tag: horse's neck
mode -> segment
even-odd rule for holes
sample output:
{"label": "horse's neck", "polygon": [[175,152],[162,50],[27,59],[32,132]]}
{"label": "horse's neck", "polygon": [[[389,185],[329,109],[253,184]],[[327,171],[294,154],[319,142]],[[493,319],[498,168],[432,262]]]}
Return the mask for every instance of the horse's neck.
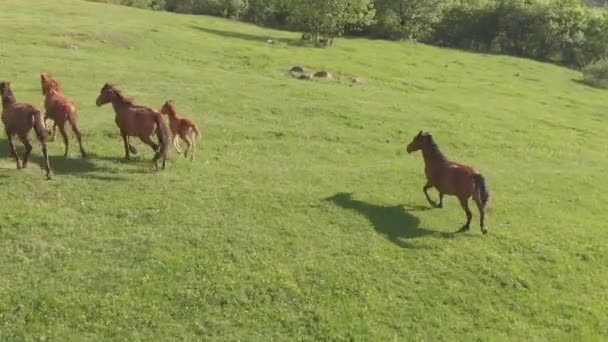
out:
{"label": "horse's neck", "polygon": [[166,113],[169,119],[169,120],[174,121],[172,120],[177,120],[179,119],[177,114],[175,110],[172,108],[171,108],[167,110]]}
{"label": "horse's neck", "polygon": [[441,166],[447,163],[448,161],[447,159],[439,149],[437,146],[430,146],[423,149],[422,152],[425,163],[427,166],[436,167]]}
{"label": "horse's neck", "polygon": [[116,99],[111,102],[117,115],[119,115],[123,112],[122,111],[132,106],[131,104],[127,102],[122,99]]}
{"label": "horse's neck", "polygon": [[14,105],[16,102],[16,100],[14,96],[10,96],[12,97],[3,97],[2,100],[2,104],[3,108],[5,108],[9,106]]}
{"label": "horse's neck", "polygon": [[51,96],[56,95],[62,92],[58,89],[51,89],[47,92],[47,96]]}

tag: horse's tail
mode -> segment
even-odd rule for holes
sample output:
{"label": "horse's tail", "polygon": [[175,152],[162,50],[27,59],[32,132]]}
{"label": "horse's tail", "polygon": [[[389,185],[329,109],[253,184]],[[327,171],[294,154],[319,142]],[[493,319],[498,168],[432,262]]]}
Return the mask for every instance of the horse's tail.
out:
{"label": "horse's tail", "polygon": [[34,129],[39,141],[43,144],[46,144],[47,140],[47,135],[48,135],[46,127],[45,120],[40,111],[36,109],[33,109],[31,113],[34,126]]}
{"label": "horse's tail", "polygon": [[157,125],[156,133],[159,140],[159,148],[158,155],[162,160],[162,167],[164,170],[168,152],[169,148],[169,135],[167,126],[164,121],[161,114],[157,113],[155,116],[155,120]]}
{"label": "horse's tail", "polygon": [[489,200],[489,195],[490,197],[489,191],[486,180],[482,174],[476,174],[472,177],[474,177],[475,187],[475,191],[478,192],[479,197],[481,201],[482,207],[485,208]]}
{"label": "horse's tail", "polygon": [[193,123],[191,127],[192,131],[193,131],[195,136],[198,139],[196,140],[200,140],[200,131],[196,124]]}

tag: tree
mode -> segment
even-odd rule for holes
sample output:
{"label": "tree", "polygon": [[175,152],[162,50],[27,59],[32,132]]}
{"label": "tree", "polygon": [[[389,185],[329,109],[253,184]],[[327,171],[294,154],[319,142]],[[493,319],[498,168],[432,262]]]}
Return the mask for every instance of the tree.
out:
{"label": "tree", "polygon": [[297,28],[311,34],[315,43],[320,41],[325,45],[331,45],[334,38],[343,34],[346,27],[351,29],[370,25],[373,21],[375,13],[373,6],[373,0],[300,0],[292,2],[291,15],[290,20]]}
{"label": "tree", "polygon": [[432,33],[433,27],[436,23],[440,21],[443,8],[449,2],[446,0],[376,0],[376,6],[380,14],[380,17],[377,30],[381,31],[381,35],[387,36],[392,38],[397,37],[413,39],[417,40],[426,38]]}

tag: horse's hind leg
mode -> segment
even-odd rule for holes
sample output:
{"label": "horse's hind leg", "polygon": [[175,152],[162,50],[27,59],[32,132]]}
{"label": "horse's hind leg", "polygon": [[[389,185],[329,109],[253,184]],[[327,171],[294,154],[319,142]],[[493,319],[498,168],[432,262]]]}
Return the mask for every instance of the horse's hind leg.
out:
{"label": "horse's hind leg", "polygon": [[456,233],[461,233],[466,232],[470,229],[470,225],[472,218],[472,213],[469,207],[468,200],[468,198],[460,198],[459,196],[460,203],[462,207],[466,214],[467,220],[466,224]]}
{"label": "horse's hind leg", "polygon": [[182,151],[180,147],[179,146],[179,139],[178,134],[174,134],[172,139],[174,148],[175,148],[178,153],[178,154],[182,154]]}
{"label": "horse's hind leg", "polygon": [[22,167],[26,169],[27,165],[32,148],[32,146],[27,135],[28,134],[24,134],[19,136],[20,140],[21,140],[25,147],[25,153],[23,159]]}
{"label": "horse's hind leg", "polygon": [[480,225],[481,231],[484,235],[488,233],[488,231],[486,227],[485,226],[485,209],[479,196],[475,195],[474,200],[477,206],[480,216]]}
{"label": "horse's hind leg", "polygon": [[188,158],[188,153],[190,150],[192,146],[192,144],[188,136],[189,135],[180,135],[181,139],[186,143],[186,148],[184,152],[184,157],[187,158]]}
{"label": "horse's hind leg", "polygon": [[154,152],[158,152],[158,150],[159,146],[148,136],[143,135],[145,136],[140,136],[140,138],[144,143],[152,148]]}
{"label": "horse's hind leg", "polygon": [[439,207],[439,205],[431,199],[427,191],[432,188],[434,186],[429,183],[431,182],[427,182],[423,188],[423,191],[427,200],[430,204],[432,207],[437,208]]}
{"label": "horse's hind leg", "polygon": [[194,135],[192,133],[189,137],[191,142],[191,149],[192,147],[190,159],[192,162],[195,158],[196,143],[196,139]]}
{"label": "horse's hind leg", "polygon": [[10,152],[10,156],[14,158],[15,160],[17,169],[21,169],[21,165],[20,160],[14,145],[13,136],[8,130],[9,129],[5,129],[9,146]]}
{"label": "horse's hind leg", "polygon": [[155,166],[158,170],[158,160],[160,159],[161,155],[159,150],[159,146],[148,136],[143,135],[145,136],[140,136],[140,138],[144,143],[152,148],[155,153],[153,159]]}
{"label": "horse's hind leg", "polygon": [[68,136],[66,131],[65,128],[65,123],[58,125],[60,133],[63,139],[64,145],[64,157],[68,157],[69,141]]}
{"label": "horse's hind leg", "polygon": [[[47,132],[47,135],[49,135],[49,139],[48,140],[49,142],[53,142],[55,138],[56,133],[56,129],[57,125],[53,119],[50,119],[49,115],[48,117],[48,113],[45,113],[44,120],[45,128]],[[48,120],[50,120],[53,126],[52,125],[52,129],[49,129],[47,123]]]}
{"label": "horse's hind leg", "polygon": [[79,128],[76,120],[74,117],[70,117],[69,121],[70,123],[71,128],[75,135],[79,144],[81,155],[84,159],[86,157],[86,153],[83,147],[82,142],[82,135]]}

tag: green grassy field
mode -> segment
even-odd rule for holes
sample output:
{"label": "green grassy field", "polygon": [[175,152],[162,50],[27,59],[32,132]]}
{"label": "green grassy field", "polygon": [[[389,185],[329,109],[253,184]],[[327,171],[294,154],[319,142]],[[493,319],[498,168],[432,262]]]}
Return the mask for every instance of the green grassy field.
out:
{"label": "green grassy field", "polygon": [[[49,182],[35,163],[22,172],[14,168],[3,133],[0,140],[0,340],[296,340],[607,340],[608,332],[608,274],[607,179],[608,93],[581,85],[579,72],[521,59],[465,53],[409,43],[340,39],[332,49],[297,47],[298,34],[268,30],[214,18],[176,15],[78,1],[4,0],[0,4],[0,79],[11,80],[18,100],[42,106],[39,72],[50,71],[79,108],[85,146],[93,156],[82,161],[72,137],[69,159],[63,158],[60,138],[50,145],[55,178]],[[194,118],[204,131],[196,162],[190,162],[172,153],[165,172],[150,171],[152,152],[137,141],[142,161],[126,162],[111,106],[95,107],[95,100],[103,83],[112,81],[139,103],[159,108],[166,99],[174,99],[181,114]],[[426,210],[422,156],[406,154],[405,146],[420,129],[431,131],[449,158],[478,167],[488,179],[491,195],[487,237],[480,234],[476,210],[470,234],[452,236],[465,220],[457,200],[448,197],[443,210]],[[294,80],[285,71],[295,64],[338,74],[336,82]],[[351,86],[347,78],[353,74],[369,78],[368,84]],[[40,160],[40,148],[35,144],[34,161]]]}

